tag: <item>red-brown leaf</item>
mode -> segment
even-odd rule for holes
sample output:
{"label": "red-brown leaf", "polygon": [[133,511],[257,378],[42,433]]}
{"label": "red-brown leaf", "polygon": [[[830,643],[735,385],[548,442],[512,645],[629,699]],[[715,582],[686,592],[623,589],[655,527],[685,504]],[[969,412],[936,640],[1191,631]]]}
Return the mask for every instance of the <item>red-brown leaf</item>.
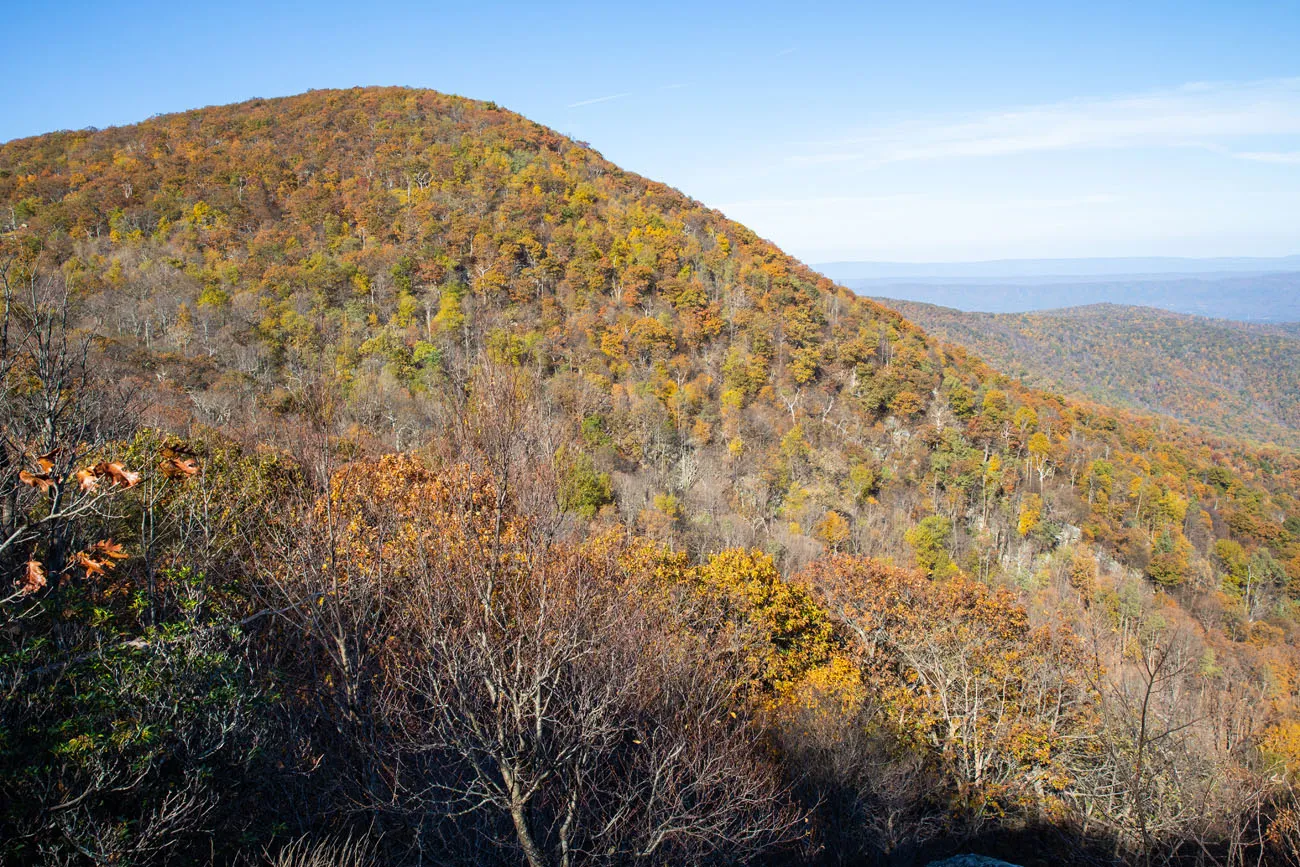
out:
{"label": "red-brown leaf", "polygon": [[35,487],[47,492],[56,486],[56,481],[47,473],[43,473],[34,474],[23,470],[19,472],[19,480],[24,484]]}
{"label": "red-brown leaf", "polygon": [[22,595],[29,595],[38,591],[47,585],[47,572],[38,560],[29,560],[26,565],[23,579],[20,584],[19,591]]}
{"label": "red-brown leaf", "polygon": [[175,457],[164,460],[159,467],[164,476],[170,479],[185,479],[198,474],[200,468],[198,463],[194,458]]}
{"label": "red-brown leaf", "polygon": [[85,552],[78,552],[76,556],[77,563],[85,569],[87,579],[93,575],[104,575],[106,566],[111,567],[111,563],[107,564],[101,561],[97,561]]}
{"label": "red-brown leaf", "polygon": [[139,473],[125,469],[122,464],[114,462],[101,462],[91,469],[98,476],[109,478],[112,483],[124,487],[131,487],[139,482]]}
{"label": "red-brown leaf", "polygon": [[[96,542],[91,549],[98,555],[110,558],[111,560],[122,559],[127,559],[129,555],[120,544],[113,542],[110,538]],[[105,565],[112,567],[111,562],[106,562]]]}

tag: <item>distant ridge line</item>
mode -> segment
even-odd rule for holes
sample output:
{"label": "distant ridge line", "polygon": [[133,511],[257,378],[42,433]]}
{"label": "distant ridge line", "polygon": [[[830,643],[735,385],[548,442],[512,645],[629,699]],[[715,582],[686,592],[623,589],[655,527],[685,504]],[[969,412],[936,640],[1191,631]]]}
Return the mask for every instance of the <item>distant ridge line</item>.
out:
{"label": "distant ridge line", "polygon": [[1068,258],[1052,259],[1003,259],[961,262],[838,261],[818,263],[811,266],[833,279],[934,279],[1041,278],[1152,277],[1156,275],[1199,275],[1283,272],[1300,271],[1300,254],[1278,257],[1218,257],[1212,258],[1156,257]]}

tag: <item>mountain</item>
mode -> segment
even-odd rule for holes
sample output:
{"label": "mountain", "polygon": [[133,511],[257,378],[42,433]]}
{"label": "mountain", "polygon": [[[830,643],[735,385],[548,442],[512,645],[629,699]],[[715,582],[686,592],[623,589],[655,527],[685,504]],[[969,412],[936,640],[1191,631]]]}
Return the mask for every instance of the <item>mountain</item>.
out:
{"label": "mountain", "polygon": [[1300,318],[1300,271],[1284,271],[1254,274],[1150,274],[1115,276],[1085,280],[1078,277],[1010,277],[951,280],[940,278],[920,278],[903,281],[893,278],[844,280],[845,285],[866,296],[895,298],[975,312],[1014,313],[1099,304],[1137,305],[1203,317],[1267,323],[1292,322]]}
{"label": "mountain", "polygon": [[833,279],[843,281],[866,280],[916,280],[920,282],[978,282],[990,280],[1008,281],[1054,279],[1081,282],[1106,282],[1099,279],[1088,281],[1082,278],[1154,276],[1224,275],[1233,273],[1262,274],[1300,271],[1300,255],[1279,257],[1221,257],[1217,258],[1145,257],[1042,259],[1011,259],[970,262],[917,263],[905,262],[846,261],[814,264],[815,268]]}
{"label": "mountain", "polygon": [[1142,307],[1104,304],[1020,314],[969,313],[920,303],[880,299],[935,335],[966,347],[1027,384],[1108,404],[1164,414],[1229,436],[1236,435],[1300,449],[1300,342],[1294,324],[1271,326],[1201,318]]}
{"label": "mountain", "polygon": [[1063,863],[1173,862],[1193,849],[1269,859],[1290,844],[1300,662],[1300,461],[1295,452],[1025,386],[879,303],[856,296],[715,211],[499,106],[421,90],[368,87],[202,109],[106,130],[55,133],[0,145],[4,301],[0,567],[15,582],[0,615],[0,855],[6,863],[231,863],[273,853],[280,863],[530,863],[838,863],[919,861],[974,847],[1024,864],[1030,853]]}

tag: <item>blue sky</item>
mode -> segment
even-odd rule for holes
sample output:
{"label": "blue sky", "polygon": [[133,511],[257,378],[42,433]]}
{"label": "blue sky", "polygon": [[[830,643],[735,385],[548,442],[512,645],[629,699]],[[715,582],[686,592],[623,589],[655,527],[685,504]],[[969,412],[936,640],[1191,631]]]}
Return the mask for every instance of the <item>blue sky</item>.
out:
{"label": "blue sky", "polygon": [[0,141],[55,129],[130,123],[156,113],[326,87],[378,84],[422,86],[495,101],[585,142],[628,169],[668,183],[746,223],[800,258],[929,261],[1071,256],[1264,256],[1300,253],[1300,3],[821,3],[563,4],[354,2],[236,3],[26,4],[5,10],[10,48],[0,59]]}

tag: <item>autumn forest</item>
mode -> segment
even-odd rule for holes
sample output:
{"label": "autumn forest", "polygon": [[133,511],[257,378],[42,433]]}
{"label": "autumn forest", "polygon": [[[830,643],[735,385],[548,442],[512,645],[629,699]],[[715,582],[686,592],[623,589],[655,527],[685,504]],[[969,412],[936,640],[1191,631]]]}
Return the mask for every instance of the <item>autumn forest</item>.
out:
{"label": "autumn forest", "polygon": [[1024,864],[1300,865],[1300,454],[1176,420],[1036,390],[807,268],[749,230],[672,189],[621,170],[591,149],[495,105],[423,90],[367,87],[159,116],[133,126],[48,134],[0,144],[0,862],[15,865],[255,865],[918,864],[972,850]]}

